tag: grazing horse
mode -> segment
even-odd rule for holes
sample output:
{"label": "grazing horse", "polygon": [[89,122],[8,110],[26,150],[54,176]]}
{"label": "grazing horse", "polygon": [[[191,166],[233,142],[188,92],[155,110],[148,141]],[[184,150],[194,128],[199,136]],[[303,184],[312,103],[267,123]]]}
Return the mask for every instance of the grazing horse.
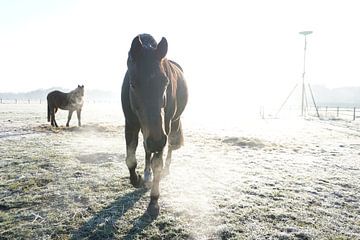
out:
{"label": "grazing horse", "polygon": [[76,109],[78,121],[78,126],[81,126],[81,112],[83,104],[84,88],[83,84],[82,86],[78,85],[78,87],[72,91],[68,93],[61,92],[56,90],[51,92],[47,95],[48,111],[47,110],[48,122],[52,121],[51,122],[51,126],[58,126],[55,120],[55,114],[59,108],[65,110],[69,110],[68,116],[68,120],[65,126],[69,127],[69,123],[73,113]]}
{"label": "grazing horse", "polygon": [[[165,58],[168,48],[168,44],[166,39],[162,38],[158,44],[150,34],[141,34],[134,38],[128,55],[127,66],[128,68],[123,81],[121,97],[123,110],[125,117],[126,159],[126,163],[130,173],[130,182],[135,187],[140,187],[144,184],[149,183],[153,175],[150,197],[151,197],[147,211],[153,216],[157,216],[159,212],[158,197],[159,199],[159,182],[162,175],[168,174],[171,160],[172,151],[180,148],[183,144],[183,134],[181,124],[180,117],[187,103],[188,96],[188,92],[182,69],[179,64]],[[144,180],[135,171],[137,164],[135,153],[138,143],[138,136],[140,129],[143,135],[145,152],[145,159]],[[163,167],[163,153],[166,143],[168,143],[168,151],[164,170]]]}

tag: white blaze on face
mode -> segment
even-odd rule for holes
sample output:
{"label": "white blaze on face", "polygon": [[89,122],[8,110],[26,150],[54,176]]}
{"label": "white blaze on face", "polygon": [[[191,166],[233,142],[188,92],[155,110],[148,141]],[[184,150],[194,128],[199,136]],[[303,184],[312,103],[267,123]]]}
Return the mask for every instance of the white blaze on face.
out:
{"label": "white blaze on face", "polygon": [[161,108],[161,113],[160,111],[162,122],[162,131],[165,132],[165,112],[164,108]]}

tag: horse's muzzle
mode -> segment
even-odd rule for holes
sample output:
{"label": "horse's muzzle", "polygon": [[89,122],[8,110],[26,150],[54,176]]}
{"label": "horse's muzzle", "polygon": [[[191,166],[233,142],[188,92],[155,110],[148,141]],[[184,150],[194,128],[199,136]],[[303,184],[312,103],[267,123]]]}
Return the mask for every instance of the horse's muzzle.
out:
{"label": "horse's muzzle", "polygon": [[154,139],[150,137],[146,139],[146,147],[147,151],[152,152],[150,153],[158,152],[162,151],[164,148],[167,142],[167,136],[165,135],[163,135],[160,140],[154,140]]}

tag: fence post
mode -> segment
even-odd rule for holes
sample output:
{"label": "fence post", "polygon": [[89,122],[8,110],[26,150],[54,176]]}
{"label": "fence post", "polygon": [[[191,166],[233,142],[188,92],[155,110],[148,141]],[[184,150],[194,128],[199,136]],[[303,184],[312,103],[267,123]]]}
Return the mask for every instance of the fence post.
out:
{"label": "fence post", "polygon": [[0,104],[2,104],[2,97],[0,100]]}
{"label": "fence post", "polygon": [[15,99],[15,104],[17,104],[17,99]]}
{"label": "fence post", "polygon": [[327,117],[327,115],[328,107],[326,105],[325,110],[325,117]]}
{"label": "fence post", "polygon": [[28,104],[30,104],[30,99],[28,99]]}
{"label": "fence post", "polygon": [[354,107],[353,114],[353,120],[357,119],[356,118],[356,107]]}
{"label": "fence post", "polygon": [[264,106],[260,106],[260,116],[263,120],[264,118]]}
{"label": "fence post", "polygon": [[337,107],[337,117],[339,117],[339,107]]}

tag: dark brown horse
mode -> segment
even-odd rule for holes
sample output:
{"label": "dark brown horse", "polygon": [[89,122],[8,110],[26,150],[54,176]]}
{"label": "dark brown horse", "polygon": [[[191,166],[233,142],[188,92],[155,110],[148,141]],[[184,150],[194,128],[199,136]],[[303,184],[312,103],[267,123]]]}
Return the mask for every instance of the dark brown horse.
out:
{"label": "dark brown horse", "polygon": [[55,114],[59,108],[65,110],[69,110],[68,116],[68,120],[65,126],[69,127],[69,123],[73,113],[76,109],[78,121],[78,125],[81,126],[81,112],[83,104],[84,88],[83,84],[82,86],[78,85],[76,89],[68,93],[61,92],[56,90],[51,92],[47,95],[48,111],[48,122],[52,121],[50,125],[58,127],[55,118]]}
{"label": "dark brown horse", "polygon": [[[159,212],[158,197],[159,199],[159,183],[161,176],[168,173],[171,160],[171,154],[173,150],[180,148],[183,143],[183,136],[180,117],[187,103],[188,93],[186,84],[181,67],[176,63],[165,58],[168,48],[167,40],[164,37],[158,44],[151,35],[145,34],[141,34],[134,38],[132,42],[128,57],[127,64],[128,68],[124,80],[122,87],[122,106],[125,117],[125,134],[127,150],[126,161],[130,174],[130,182],[135,187],[141,187],[143,184],[151,181],[151,170],[154,175],[150,193],[151,199],[150,203],[148,207],[148,212],[153,216],[157,216]],[[143,135],[145,152],[146,153],[145,160],[144,181],[135,171],[137,164],[135,153],[138,143],[138,136],[140,129]],[[168,151],[165,166],[163,170],[163,153],[166,143],[168,143]]]}

